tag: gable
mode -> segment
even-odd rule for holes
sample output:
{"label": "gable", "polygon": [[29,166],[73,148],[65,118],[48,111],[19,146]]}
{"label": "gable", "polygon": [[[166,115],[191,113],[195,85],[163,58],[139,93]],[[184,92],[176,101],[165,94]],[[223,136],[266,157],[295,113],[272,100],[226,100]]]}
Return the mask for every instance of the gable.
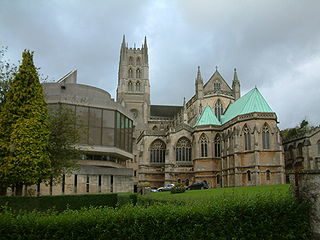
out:
{"label": "gable", "polygon": [[226,91],[231,92],[232,90],[224,79],[218,71],[216,70],[213,75],[212,75],[208,81],[204,86],[204,93],[207,94],[211,92],[214,92],[215,88],[215,84],[220,84],[220,87],[221,91]]}

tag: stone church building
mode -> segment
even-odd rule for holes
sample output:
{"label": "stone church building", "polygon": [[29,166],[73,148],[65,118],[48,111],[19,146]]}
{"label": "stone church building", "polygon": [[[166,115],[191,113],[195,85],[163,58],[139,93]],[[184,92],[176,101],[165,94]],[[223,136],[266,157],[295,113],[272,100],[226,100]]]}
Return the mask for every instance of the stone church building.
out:
{"label": "stone church building", "polygon": [[242,96],[241,95],[240,82],[235,68],[231,86],[227,83],[217,69],[207,81],[202,78],[199,66],[195,76],[195,94],[181,106],[151,105],[150,96],[148,49],[146,38],[141,48],[129,48],[124,37],[121,45],[118,77],[117,96],[117,102],[130,111],[135,121],[134,142],[133,150],[134,158],[132,166],[135,170],[139,182],[150,182],[153,187],[159,187],[165,184],[181,182],[188,185],[196,181],[206,181],[210,187],[222,187],[256,185],[279,184],[284,183],[284,163],[276,113],[272,109],[256,87]]}

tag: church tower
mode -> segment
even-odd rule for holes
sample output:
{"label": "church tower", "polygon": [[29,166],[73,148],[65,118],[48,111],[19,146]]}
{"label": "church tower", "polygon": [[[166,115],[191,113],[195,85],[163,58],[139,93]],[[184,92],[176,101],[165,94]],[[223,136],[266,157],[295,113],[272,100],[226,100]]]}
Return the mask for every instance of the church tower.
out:
{"label": "church tower", "polygon": [[136,45],[132,48],[128,48],[125,40],[125,36],[123,36],[123,40],[121,45],[119,67],[118,77],[117,96],[117,102],[121,103],[125,107],[129,109],[133,114],[136,121],[136,130],[141,130],[146,129],[150,110],[150,90],[149,75],[148,52],[146,36],[141,48],[136,48]]}

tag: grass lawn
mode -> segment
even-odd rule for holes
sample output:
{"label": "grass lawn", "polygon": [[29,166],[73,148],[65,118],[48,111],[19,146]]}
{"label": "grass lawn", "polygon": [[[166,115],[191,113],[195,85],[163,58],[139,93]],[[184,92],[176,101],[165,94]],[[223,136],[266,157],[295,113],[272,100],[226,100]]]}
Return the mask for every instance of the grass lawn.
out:
{"label": "grass lawn", "polygon": [[166,200],[181,201],[204,201],[219,200],[237,198],[241,199],[242,198],[255,198],[262,195],[266,196],[285,196],[290,194],[289,189],[289,184],[284,184],[280,185],[255,186],[238,187],[226,188],[214,188],[202,190],[189,190],[184,193],[175,194],[171,194],[171,191],[151,193],[140,197],[143,200],[157,200],[161,201],[163,200],[168,201]]}

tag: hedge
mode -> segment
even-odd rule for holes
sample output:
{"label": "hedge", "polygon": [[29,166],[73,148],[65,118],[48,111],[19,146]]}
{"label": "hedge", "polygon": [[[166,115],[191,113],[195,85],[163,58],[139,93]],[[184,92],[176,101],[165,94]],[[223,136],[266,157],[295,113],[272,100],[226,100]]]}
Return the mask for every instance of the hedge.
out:
{"label": "hedge", "polygon": [[46,211],[50,209],[61,211],[68,209],[81,209],[82,207],[99,206],[117,207],[118,198],[117,194],[79,194],[77,195],[62,195],[50,196],[28,197],[23,197],[1,196],[0,199],[0,206],[5,206],[14,210],[19,211],[31,211],[35,210],[42,211]]}
{"label": "hedge", "polygon": [[127,205],[120,208],[94,208],[78,210],[68,210],[61,213],[46,214],[34,212],[26,215],[16,216],[7,211],[0,214],[0,239],[104,239],[214,239],[304,239],[311,239],[311,232],[309,221],[309,204],[295,201],[291,196],[274,196],[262,195],[255,198],[237,198],[225,200],[210,201],[198,203],[192,202],[181,205],[168,204],[152,205],[148,207]]}

